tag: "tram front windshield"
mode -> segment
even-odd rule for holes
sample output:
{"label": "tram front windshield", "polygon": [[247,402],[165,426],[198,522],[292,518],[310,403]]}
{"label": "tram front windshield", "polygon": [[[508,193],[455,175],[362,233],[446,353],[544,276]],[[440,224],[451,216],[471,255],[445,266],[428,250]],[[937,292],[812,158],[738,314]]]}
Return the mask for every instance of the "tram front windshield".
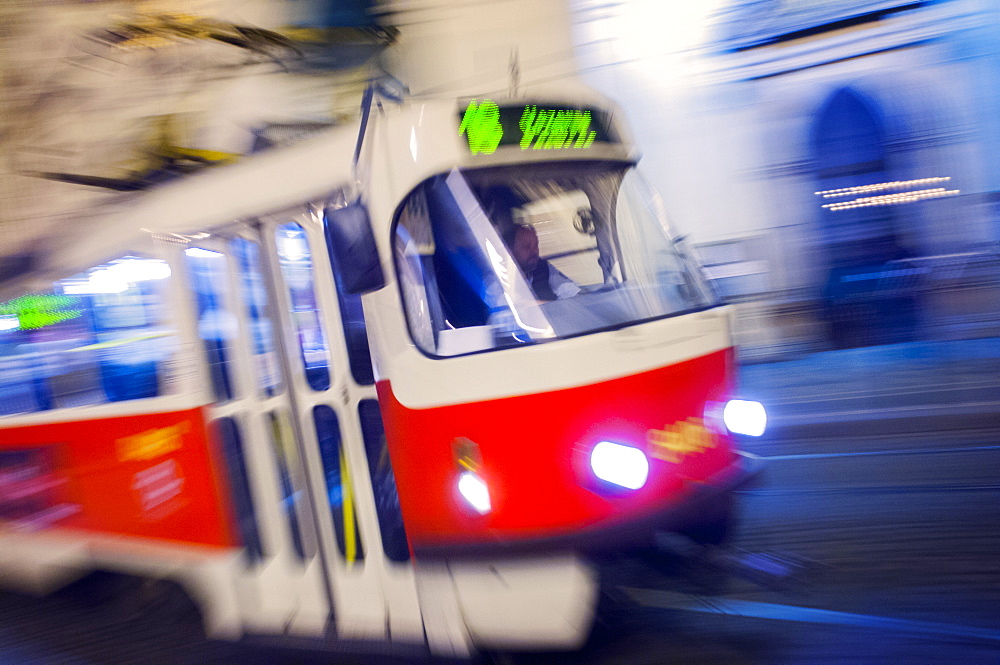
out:
{"label": "tram front windshield", "polygon": [[673,240],[658,198],[647,188],[631,164],[612,162],[522,164],[518,165],[453,171],[425,180],[402,202],[395,221],[394,256],[410,332],[416,344],[428,355],[448,356],[543,342],[608,330],[709,307],[716,303],[698,267],[691,261],[682,244]]}

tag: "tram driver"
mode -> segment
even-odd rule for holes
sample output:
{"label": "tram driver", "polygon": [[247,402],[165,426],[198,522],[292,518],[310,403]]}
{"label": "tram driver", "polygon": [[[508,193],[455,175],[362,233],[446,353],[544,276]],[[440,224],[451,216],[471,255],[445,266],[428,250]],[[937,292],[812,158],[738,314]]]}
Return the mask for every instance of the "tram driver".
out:
{"label": "tram driver", "polygon": [[518,224],[514,217],[514,210],[524,205],[527,201],[511,187],[506,185],[494,185],[480,194],[487,215],[500,234],[508,250],[532,288],[533,294],[538,301],[545,302],[568,298],[577,295],[581,291],[580,287],[546,260],[540,257],[538,236],[533,226],[526,224]]}
{"label": "tram driver", "polygon": [[550,301],[572,297],[581,292],[580,287],[549,262],[540,257],[537,231],[530,225],[515,225],[508,233],[505,241],[512,254],[532,288],[537,299],[543,301]]}

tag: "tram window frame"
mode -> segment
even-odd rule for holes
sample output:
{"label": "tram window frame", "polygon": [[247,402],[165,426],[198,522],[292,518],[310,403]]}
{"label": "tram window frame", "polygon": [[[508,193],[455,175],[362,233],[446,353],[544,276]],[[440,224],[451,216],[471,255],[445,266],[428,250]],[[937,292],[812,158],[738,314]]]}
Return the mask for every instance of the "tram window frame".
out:
{"label": "tram window frame", "polygon": [[[113,259],[52,283],[52,289],[25,295],[0,304],[0,317],[7,325],[0,333],[0,361],[5,366],[0,376],[4,391],[13,390],[12,398],[0,399],[0,417],[159,398],[173,395],[176,389],[170,374],[170,361],[176,352],[179,332],[168,314],[171,271],[166,260],[134,252],[125,252]],[[119,320],[114,325],[103,321],[110,311]],[[16,352],[3,354],[4,346]]]}
{"label": "tram window frame", "polygon": [[[331,346],[324,326],[322,313],[314,284],[315,264],[313,260],[314,253],[306,228],[294,220],[275,225],[273,238],[291,319],[295,329],[301,367],[306,384],[314,391],[321,392],[331,388],[333,368]],[[307,350],[305,331],[312,333],[314,346]],[[310,365],[309,353],[322,358],[322,363]],[[293,268],[300,268],[305,274],[305,279],[293,272]],[[297,231],[298,237],[287,235],[293,226]],[[302,240],[301,245],[295,246],[289,241]]]}
{"label": "tram window frame", "polygon": [[[365,556],[364,542],[361,535],[356,506],[352,506],[350,514],[354,524],[353,534],[354,552],[349,551],[349,544],[346,536],[344,502],[344,489],[346,484],[348,496],[354,497],[354,490],[347,466],[339,419],[335,410],[326,404],[318,404],[312,408],[312,416],[323,472],[328,506],[331,514],[338,548],[341,558],[347,565],[364,564]],[[343,483],[346,471],[348,476],[347,483]]]}

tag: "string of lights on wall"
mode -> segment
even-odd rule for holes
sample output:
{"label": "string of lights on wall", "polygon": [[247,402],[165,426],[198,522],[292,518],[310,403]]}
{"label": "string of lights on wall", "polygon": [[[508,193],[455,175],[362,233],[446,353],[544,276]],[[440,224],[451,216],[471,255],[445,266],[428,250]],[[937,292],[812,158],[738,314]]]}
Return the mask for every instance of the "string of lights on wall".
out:
{"label": "string of lights on wall", "polygon": [[[961,190],[942,187],[933,187],[871,196],[862,196],[854,199],[825,204],[821,206],[832,211],[907,203],[923,200],[957,195]],[[889,190],[907,188],[950,181],[951,177],[934,177],[904,181],[896,181],[814,192],[824,198],[836,198]]]}

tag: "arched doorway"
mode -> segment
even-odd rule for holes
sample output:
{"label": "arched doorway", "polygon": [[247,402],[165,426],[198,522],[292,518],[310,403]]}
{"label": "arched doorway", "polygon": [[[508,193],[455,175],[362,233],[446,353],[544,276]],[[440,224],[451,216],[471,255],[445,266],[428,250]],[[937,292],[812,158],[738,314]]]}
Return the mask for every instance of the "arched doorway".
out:
{"label": "arched doorway", "polygon": [[[915,306],[911,275],[905,266],[906,253],[899,240],[896,205],[821,207],[825,203],[837,203],[861,198],[866,193],[852,193],[831,198],[816,197],[819,233],[828,270],[822,296],[831,339],[836,347],[864,346],[910,340],[915,330]],[[887,146],[887,127],[878,106],[851,88],[840,88],[830,95],[813,121],[811,146],[816,192],[825,192],[894,181]]]}

